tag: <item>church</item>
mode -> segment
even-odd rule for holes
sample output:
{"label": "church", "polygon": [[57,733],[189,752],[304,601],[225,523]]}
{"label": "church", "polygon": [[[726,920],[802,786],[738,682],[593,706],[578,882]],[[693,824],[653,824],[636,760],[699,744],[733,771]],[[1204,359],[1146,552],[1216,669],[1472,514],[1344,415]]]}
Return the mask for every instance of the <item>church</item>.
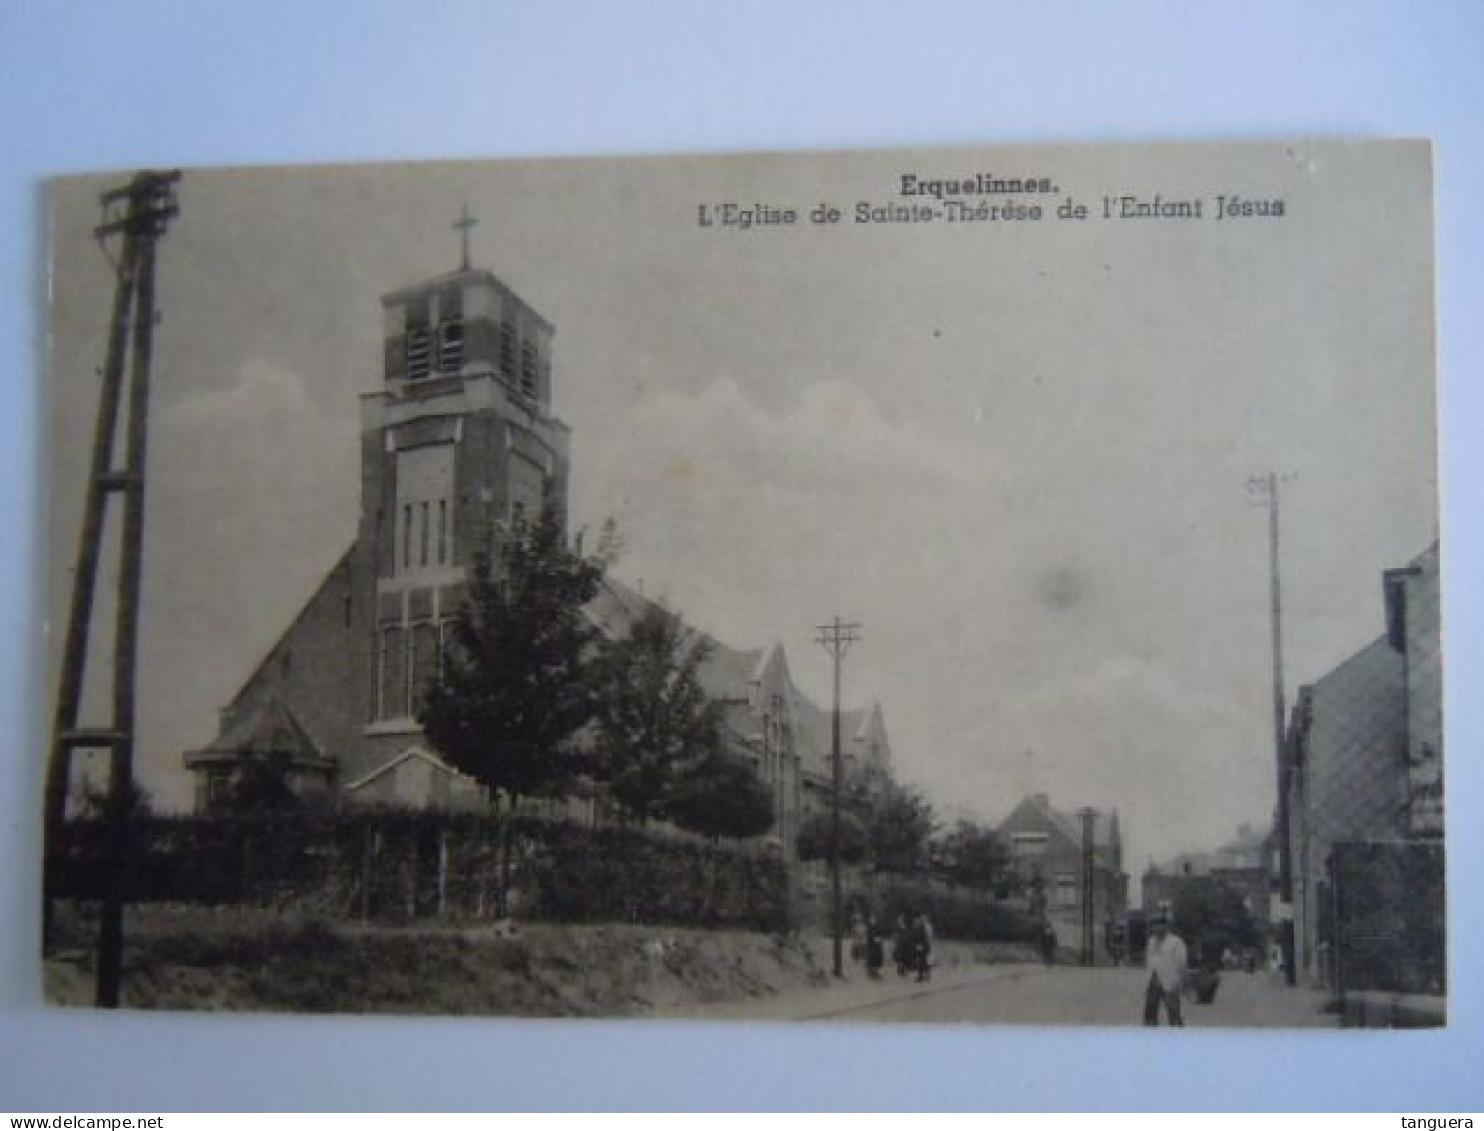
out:
{"label": "church", "polygon": [[[184,755],[198,811],[209,812],[228,795],[247,758],[272,756],[299,797],[327,804],[476,809],[489,804],[484,786],[446,763],[427,742],[417,722],[419,689],[436,677],[445,639],[464,602],[469,571],[481,555],[495,560],[500,539],[551,497],[566,505],[571,431],[552,411],[552,324],[490,271],[469,266],[467,215],[460,269],[392,292],[382,298],[383,371],[380,389],[362,395],[360,408],[361,494],[357,537],[224,709],[213,741]],[[773,840],[791,850],[801,819],[829,803],[831,719],[796,687],[782,645],[740,651],[688,628],[687,648],[706,638],[712,651],[700,675],[708,695],[724,704],[726,745],[749,760],[775,796]],[[842,753],[848,774],[858,767],[890,770],[890,748],[880,707],[842,712]],[[603,633],[622,635],[648,600],[610,576],[587,611]],[[602,801],[593,799],[582,816],[597,820]]]}

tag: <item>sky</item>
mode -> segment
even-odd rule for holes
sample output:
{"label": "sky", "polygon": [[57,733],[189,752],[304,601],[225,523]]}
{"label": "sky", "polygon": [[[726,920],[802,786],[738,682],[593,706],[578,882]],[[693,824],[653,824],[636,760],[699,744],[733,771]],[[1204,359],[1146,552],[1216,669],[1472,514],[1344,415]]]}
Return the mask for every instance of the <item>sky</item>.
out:
{"label": "sky", "polygon": [[[554,323],[554,409],[573,429],[572,518],[581,526],[616,519],[626,548],[615,572],[739,648],[783,642],[796,680],[820,703],[828,702],[829,662],[811,637],[834,614],[863,624],[844,676],[846,703],[881,702],[901,776],[943,809],[998,820],[1027,791],[1045,792],[1062,808],[1118,808],[1130,872],[1180,851],[1215,847],[1243,821],[1263,825],[1273,805],[1267,519],[1245,488],[1254,473],[1282,472],[1286,690],[1316,679],[1382,632],[1380,571],[1409,561],[1437,536],[1429,155],[1425,145],[1306,145],[1042,148],[185,172],[180,216],[161,245],[145,572],[139,768],[146,788],[166,807],[189,803],[180,753],[213,737],[215,717],[353,538],[358,510],[358,395],[380,386],[380,294],[456,267],[460,208],[478,216],[471,253]],[[51,198],[52,624],[61,630],[113,278],[91,235],[102,178],[57,182]],[[955,178],[976,172],[1049,177],[1061,190],[1038,199],[1049,213],[1068,195],[1093,209],[1088,221],[853,224],[855,202],[898,203],[901,173]],[[1204,200],[1205,219],[1100,221],[1103,195]],[[800,223],[738,229],[697,224],[699,204],[796,208]],[[1216,195],[1284,200],[1282,218],[1210,219]],[[808,211],[825,200],[843,209],[839,225],[808,224]]]}

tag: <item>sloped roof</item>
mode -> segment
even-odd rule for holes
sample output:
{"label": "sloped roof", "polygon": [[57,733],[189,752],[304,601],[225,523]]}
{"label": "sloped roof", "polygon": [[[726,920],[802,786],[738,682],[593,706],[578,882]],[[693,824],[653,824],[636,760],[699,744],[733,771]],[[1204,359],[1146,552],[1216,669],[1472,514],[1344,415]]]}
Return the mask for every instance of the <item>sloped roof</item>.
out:
{"label": "sloped roof", "polygon": [[[830,776],[832,712],[815,704],[794,684],[782,644],[776,642],[767,648],[736,649],[701,631],[683,624],[686,635],[682,647],[709,646],[709,654],[698,670],[698,679],[707,697],[724,703],[723,722],[735,736],[749,742],[759,736],[754,691],[760,685],[776,684],[780,688],[792,726],[794,747],[804,773],[819,778]],[[612,638],[625,633],[646,610],[663,606],[608,574],[587,609],[588,616],[599,629]],[[880,705],[841,710],[842,754],[851,755],[853,743],[876,742],[889,749]]]}
{"label": "sloped roof", "polygon": [[396,755],[356,780],[346,784],[345,789],[347,793],[355,792],[407,762],[414,760],[427,764],[437,772],[478,785],[477,780],[459,770],[432,753],[419,746],[413,746]]}
{"label": "sloped roof", "polygon": [[1145,874],[1168,875],[1207,875],[1217,867],[1219,859],[1217,853],[1183,853],[1173,857],[1162,864],[1150,863]]}
{"label": "sloped roof", "polygon": [[[766,654],[763,649],[739,650],[728,646],[682,621],[681,625],[685,634],[683,647],[694,648],[703,642],[710,647],[710,653],[698,671],[698,678],[705,693],[713,699],[746,699],[751,678]],[[646,611],[664,607],[609,575],[603,579],[598,593],[586,607],[588,618],[606,635],[613,639],[626,633]]]}
{"label": "sloped roof", "polygon": [[[828,777],[831,772],[833,733],[832,710],[815,705],[809,698],[794,688],[795,744],[805,772],[820,777]],[[858,735],[868,721],[869,711],[862,708],[842,708],[840,725],[842,756],[851,755],[852,736]]]}
{"label": "sloped roof", "polygon": [[[1025,807],[1029,806],[1042,815],[1070,840],[1076,844],[1081,844],[1081,818],[1052,806],[1046,796],[1041,794],[1030,794],[1013,808],[1010,815],[1001,823],[1001,828]],[[1115,834],[1118,827],[1118,815],[1116,810],[1108,811],[1098,810],[1093,821],[1093,844],[1100,848],[1112,848],[1120,838]]]}
{"label": "sloped roof", "polygon": [[330,761],[319,744],[285,701],[275,691],[269,691],[262,701],[249,711],[243,712],[204,749],[203,753],[238,753],[247,751],[288,754],[298,759],[326,762]]}

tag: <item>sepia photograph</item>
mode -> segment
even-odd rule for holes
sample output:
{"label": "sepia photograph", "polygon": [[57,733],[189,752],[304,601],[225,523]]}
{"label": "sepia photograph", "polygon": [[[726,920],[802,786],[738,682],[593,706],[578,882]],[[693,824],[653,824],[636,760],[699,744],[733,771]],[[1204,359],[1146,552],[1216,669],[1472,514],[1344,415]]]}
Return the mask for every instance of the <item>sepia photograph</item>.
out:
{"label": "sepia photograph", "polygon": [[42,968],[48,1002],[86,1008],[742,1021],[1307,1028],[1428,1028],[1448,1023],[1432,152],[1425,140],[1116,144],[120,171],[56,179],[47,187],[47,626]]}

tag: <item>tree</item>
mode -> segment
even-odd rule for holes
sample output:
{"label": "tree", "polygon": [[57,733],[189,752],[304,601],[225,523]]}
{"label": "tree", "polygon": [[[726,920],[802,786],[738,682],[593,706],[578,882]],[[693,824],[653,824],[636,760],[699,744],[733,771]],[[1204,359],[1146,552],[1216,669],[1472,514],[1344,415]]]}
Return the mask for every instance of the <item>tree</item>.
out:
{"label": "tree", "polygon": [[536,521],[519,529],[503,544],[498,571],[485,558],[477,562],[471,576],[469,599],[454,623],[451,644],[444,649],[442,677],[427,686],[418,719],[431,743],[456,767],[505,797],[513,808],[524,795],[560,792],[578,767],[577,733],[593,718],[595,700],[589,664],[597,634],[583,608],[596,594],[607,563],[602,554],[584,558],[568,547],[555,508],[549,504]]}
{"label": "tree", "polygon": [[638,617],[625,635],[602,645],[597,661],[596,772],[609,784],[615,801],[640,821],[666,817],[671,786],[678,768],[689,761],[703,764],[720,750],[721,703],[710,700],[700,684],[699,671],[711,653],[711,645],[703,639],[687,645],[687,634],[677,616],[653,604]]}
{"label": "tree", "polygon": [[768,831],[774,824],[774,802],[772,793],[750,765],[740,757],[719,751],[715,751],[682,767],[670,787],[667,806],[670,819],[683,828],[714,840],[723,837],[742,839],[758,836]]}
{"label": "tree", "polygon": [[996,834],[973,821],[960,819],[952,830],[938,840],[933,847],[933,854],[938,866],[949,880],[955,883],[987,889],[1001,885],[1009,860],[1009,855]]}
{"label": "tree", "polygon": [[[855,775],[842,792],[841,804],[841,861],[847,863],[868,862],[876,872],[912,872],[924,867],[928,859],[928,845],[935,823],[932,807],[917,790],[902,786],[881,770],[864,770]],[[829,807],[804,821],[798,837],[798,851],[804,859],[830,859],[832,813]]]}
{"label": "tree", "polygon": [[241,751],[232,778],[217,810],[235,815],[252,815],[293,810],[301,807],[303,801],[293,787],[293,755],[285,751],[248,749]]}
{"label": "tree", "polygon": [[1240,893],[1215,877],[1187,877],[1176,893],[1173,909],[1173,928],[1190,946],[1192,960],[1205,965],[1216,965],[1226,947],[1245,948],[1258,945],[1259,934],[1256,924]]}
{"label": "tree", "polygon": [[[829,809],[808,816],[800,826],[795,847],[802,860],[829,860],[831,856],[833,816]],[[840,860],[844,863],[857,863],[867,858],[869,848],[865,827],[858,816],[842,807],[840,818]]]}
{"label": "tree", "polygon": [[[427,687],[418,719],[428,739],[452,765],[476,778],[498,797],[503,794],[512,815],[523,796],[561,794],[568,788],[581,765],[578,734],[593,718],[595,701],[590,661],[598,636],[584,609],[597,592],[613,548],[611,526],[595,555],[586,556],[568,546],[556,503],[550,498],[539,518],[515,530],[502,546],[497,570],[483,558],[471,573],[469,597],[453,628],[452,639],[444,651],[441,677]],[[510,831],[507,821],[503,832],[500,904],[509,881]]]}
{"label": "tree", "polygon": [[857,804],[866,835],[868,856],[875,870],[904,873],[918,870],[926,863],[928,844],[934,829],[935,820],[932,807],[917,790],[901,785],[882,773],[861,786]]}

